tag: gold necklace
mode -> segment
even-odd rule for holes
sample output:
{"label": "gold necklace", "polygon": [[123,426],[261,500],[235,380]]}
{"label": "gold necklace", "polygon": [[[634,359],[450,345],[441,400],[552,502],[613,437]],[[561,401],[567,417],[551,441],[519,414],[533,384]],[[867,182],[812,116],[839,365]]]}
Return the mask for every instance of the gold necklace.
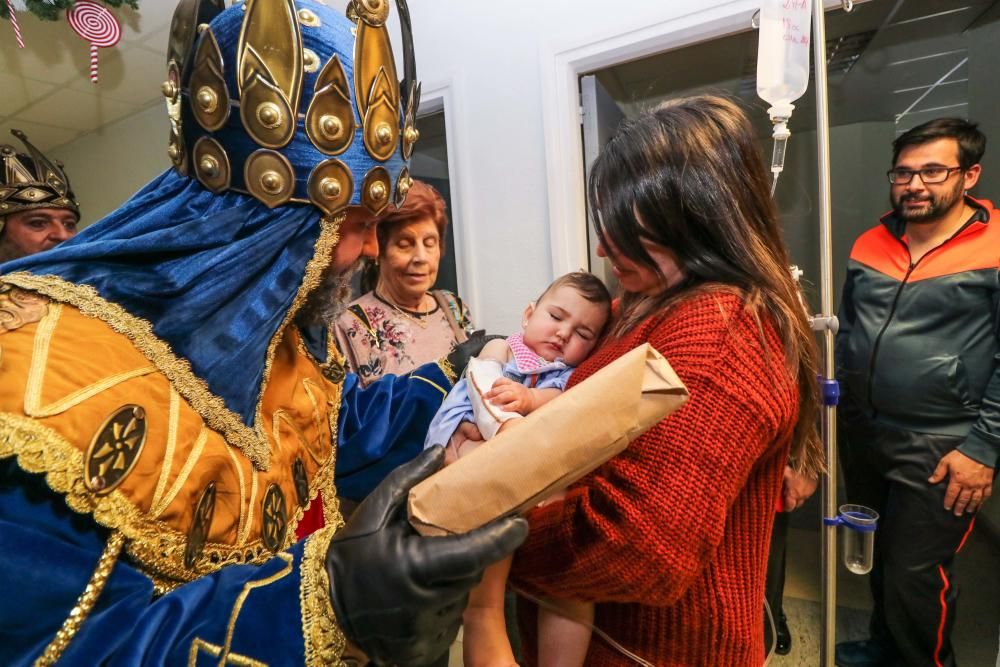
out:
{"label": "gold necklace", "polygon": [[429,311],[418,313],[408,311],[400,307],[390,300],[379,294],[377,290],[373,290],[374,296],[380,301],[388,305],[400,315],[414,323],[421,328],[426,329],[430,323],[427,316],[436,310],[433,306]]}

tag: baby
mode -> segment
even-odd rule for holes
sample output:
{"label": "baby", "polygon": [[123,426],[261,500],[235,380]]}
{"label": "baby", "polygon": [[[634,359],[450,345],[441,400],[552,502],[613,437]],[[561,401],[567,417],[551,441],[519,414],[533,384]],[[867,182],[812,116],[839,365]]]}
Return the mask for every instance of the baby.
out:
{"label": "baby", "polygon": [[[473,422],[486,440],[561,394],[573,369],[591,353],[603,333],[611,314],[611,297],[602,282],[591,273],[577,272],[558,277],[524,313],[521,333],[489,342],[469,367],[469,373],[451,391],[430,426],[425,445],[448,443],[449,461],[466,454],[482,443],[467,437],[469,429],[463,422]],[[504,624],[504,593],[511,562],[509,558],[487,569],[481,584],[472,593],[464,618],[463,660],[466,667],[507,666],[516,664]],[[557,612],[541,607],[538,614],[539,665],[583,665],[588,648],[593,618],[592,604],[565,600],[547,600]]]}

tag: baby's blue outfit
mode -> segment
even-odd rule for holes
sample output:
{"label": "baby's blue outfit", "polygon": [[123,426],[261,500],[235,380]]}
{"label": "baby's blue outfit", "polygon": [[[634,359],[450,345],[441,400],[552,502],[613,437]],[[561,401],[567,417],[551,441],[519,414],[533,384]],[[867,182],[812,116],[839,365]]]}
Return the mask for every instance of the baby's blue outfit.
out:
{"label": "baby's blue outfit", "polygon": [[[463,421],[476,423],[467,386],[467,380],[464,376],[451,390],[431,422],[424,445],[425,449],[435,445],[447,445],[451,436]],[[504,376],[521,384],[535,389],[554,388],[564,390],[568,380],[574,369],[561,361],[547,362],[527,372],[520,368],[516,356],[504,366],[502,370]]]}

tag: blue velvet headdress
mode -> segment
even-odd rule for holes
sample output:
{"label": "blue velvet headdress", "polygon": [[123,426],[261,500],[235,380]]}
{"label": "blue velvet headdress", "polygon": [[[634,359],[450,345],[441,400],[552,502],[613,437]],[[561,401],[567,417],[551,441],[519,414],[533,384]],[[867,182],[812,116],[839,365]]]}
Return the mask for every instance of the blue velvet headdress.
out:
{"label": "blue velvet headdress", "polygon": [[[291,44],[319,64],[302,72],[299,110],[309,110],[314,95],[355,91],[355,58],[371,57],[355,44],[352,28],[367,36],[380,17],[364,13],[353,21],[312,0],[252,0],[219,13],[184,50],[184,32],[205,18],[205,2],[186,0],[179,6],[171,40],[170,70],[177,78],[163,87],[172,111],[171,151],[176,170],[159,176],[113,213],[53,250],[0,266],[3,282],[33,290],[76,306],[130,336],[212,426],[247,452],[261,468],[268,465],[256,416],[271,351],[284,326],[318,282],[337,239],[337,226],[346,205],[365,205],[374,213],[404,196],[409,183],[405,165],[412,145],[416,87],[409,86],[409,100],[400,98],[398,81],[390,81],[388,106],[393,119],[391,145],[372,125],[385,101],[385,82],[375,81],[368,105],[356,99],[344,121],[355,130],[335,158],[316,147],[324,142],[306,131],[309,112],[295,112],[295,128],[285,146],[261,146],[234,103],[222,125],[208,131],[204,116],[193,112],[207,89],[234,100],[242,89],[246,106],[253,90],[264,90],[279,109],[297,96],[270,84],[271,71],[264,57],[255,68],[237,64],[265,49],[244,24],[254,18],[273,24],[276,8],[295,22],[272,40],[281,45],[297,30],[300,42]],[[373,69],[370,61],[362,75],[384,80],[393,63]],[[276,165],[273,174],[250,165],[253,156],[265,155],[264,166]],[[222,62],[212,59],[207,40],[217,43]],[[347,91],[330,72],[338,68],[346,75]],[[219,166],[227,166],[226,187],[220,187]],[[222,69],[225,83],[204,74]],[[282,185],[277,201],[270,186]],[[336,104],[322,118],[339,113]],[[286,162],[293,177],[281,169]]]}

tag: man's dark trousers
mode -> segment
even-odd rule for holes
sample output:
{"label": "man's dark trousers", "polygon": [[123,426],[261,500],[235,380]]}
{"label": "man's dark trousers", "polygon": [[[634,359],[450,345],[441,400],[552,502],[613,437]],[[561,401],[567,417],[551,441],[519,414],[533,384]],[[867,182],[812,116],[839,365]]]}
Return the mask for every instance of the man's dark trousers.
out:
{"label": "man's dark trousers", "polygon": [[875,546],[875,565],[870,579],[874,605],[871,621],[871,638],[896,648],[906,667],[955,667],[955,659],[950,640],[959,590],[953,572],[954,559],[972,530],[974,513],[957,517],[943,506],[948,479],[932,486],[928,481],[940,458],[962,443],[962,438],[912,432],[880,425],[864,417],[842,413],[839,428],[840,451],[849,502],[866,505],[877,511],[880,516]]}

